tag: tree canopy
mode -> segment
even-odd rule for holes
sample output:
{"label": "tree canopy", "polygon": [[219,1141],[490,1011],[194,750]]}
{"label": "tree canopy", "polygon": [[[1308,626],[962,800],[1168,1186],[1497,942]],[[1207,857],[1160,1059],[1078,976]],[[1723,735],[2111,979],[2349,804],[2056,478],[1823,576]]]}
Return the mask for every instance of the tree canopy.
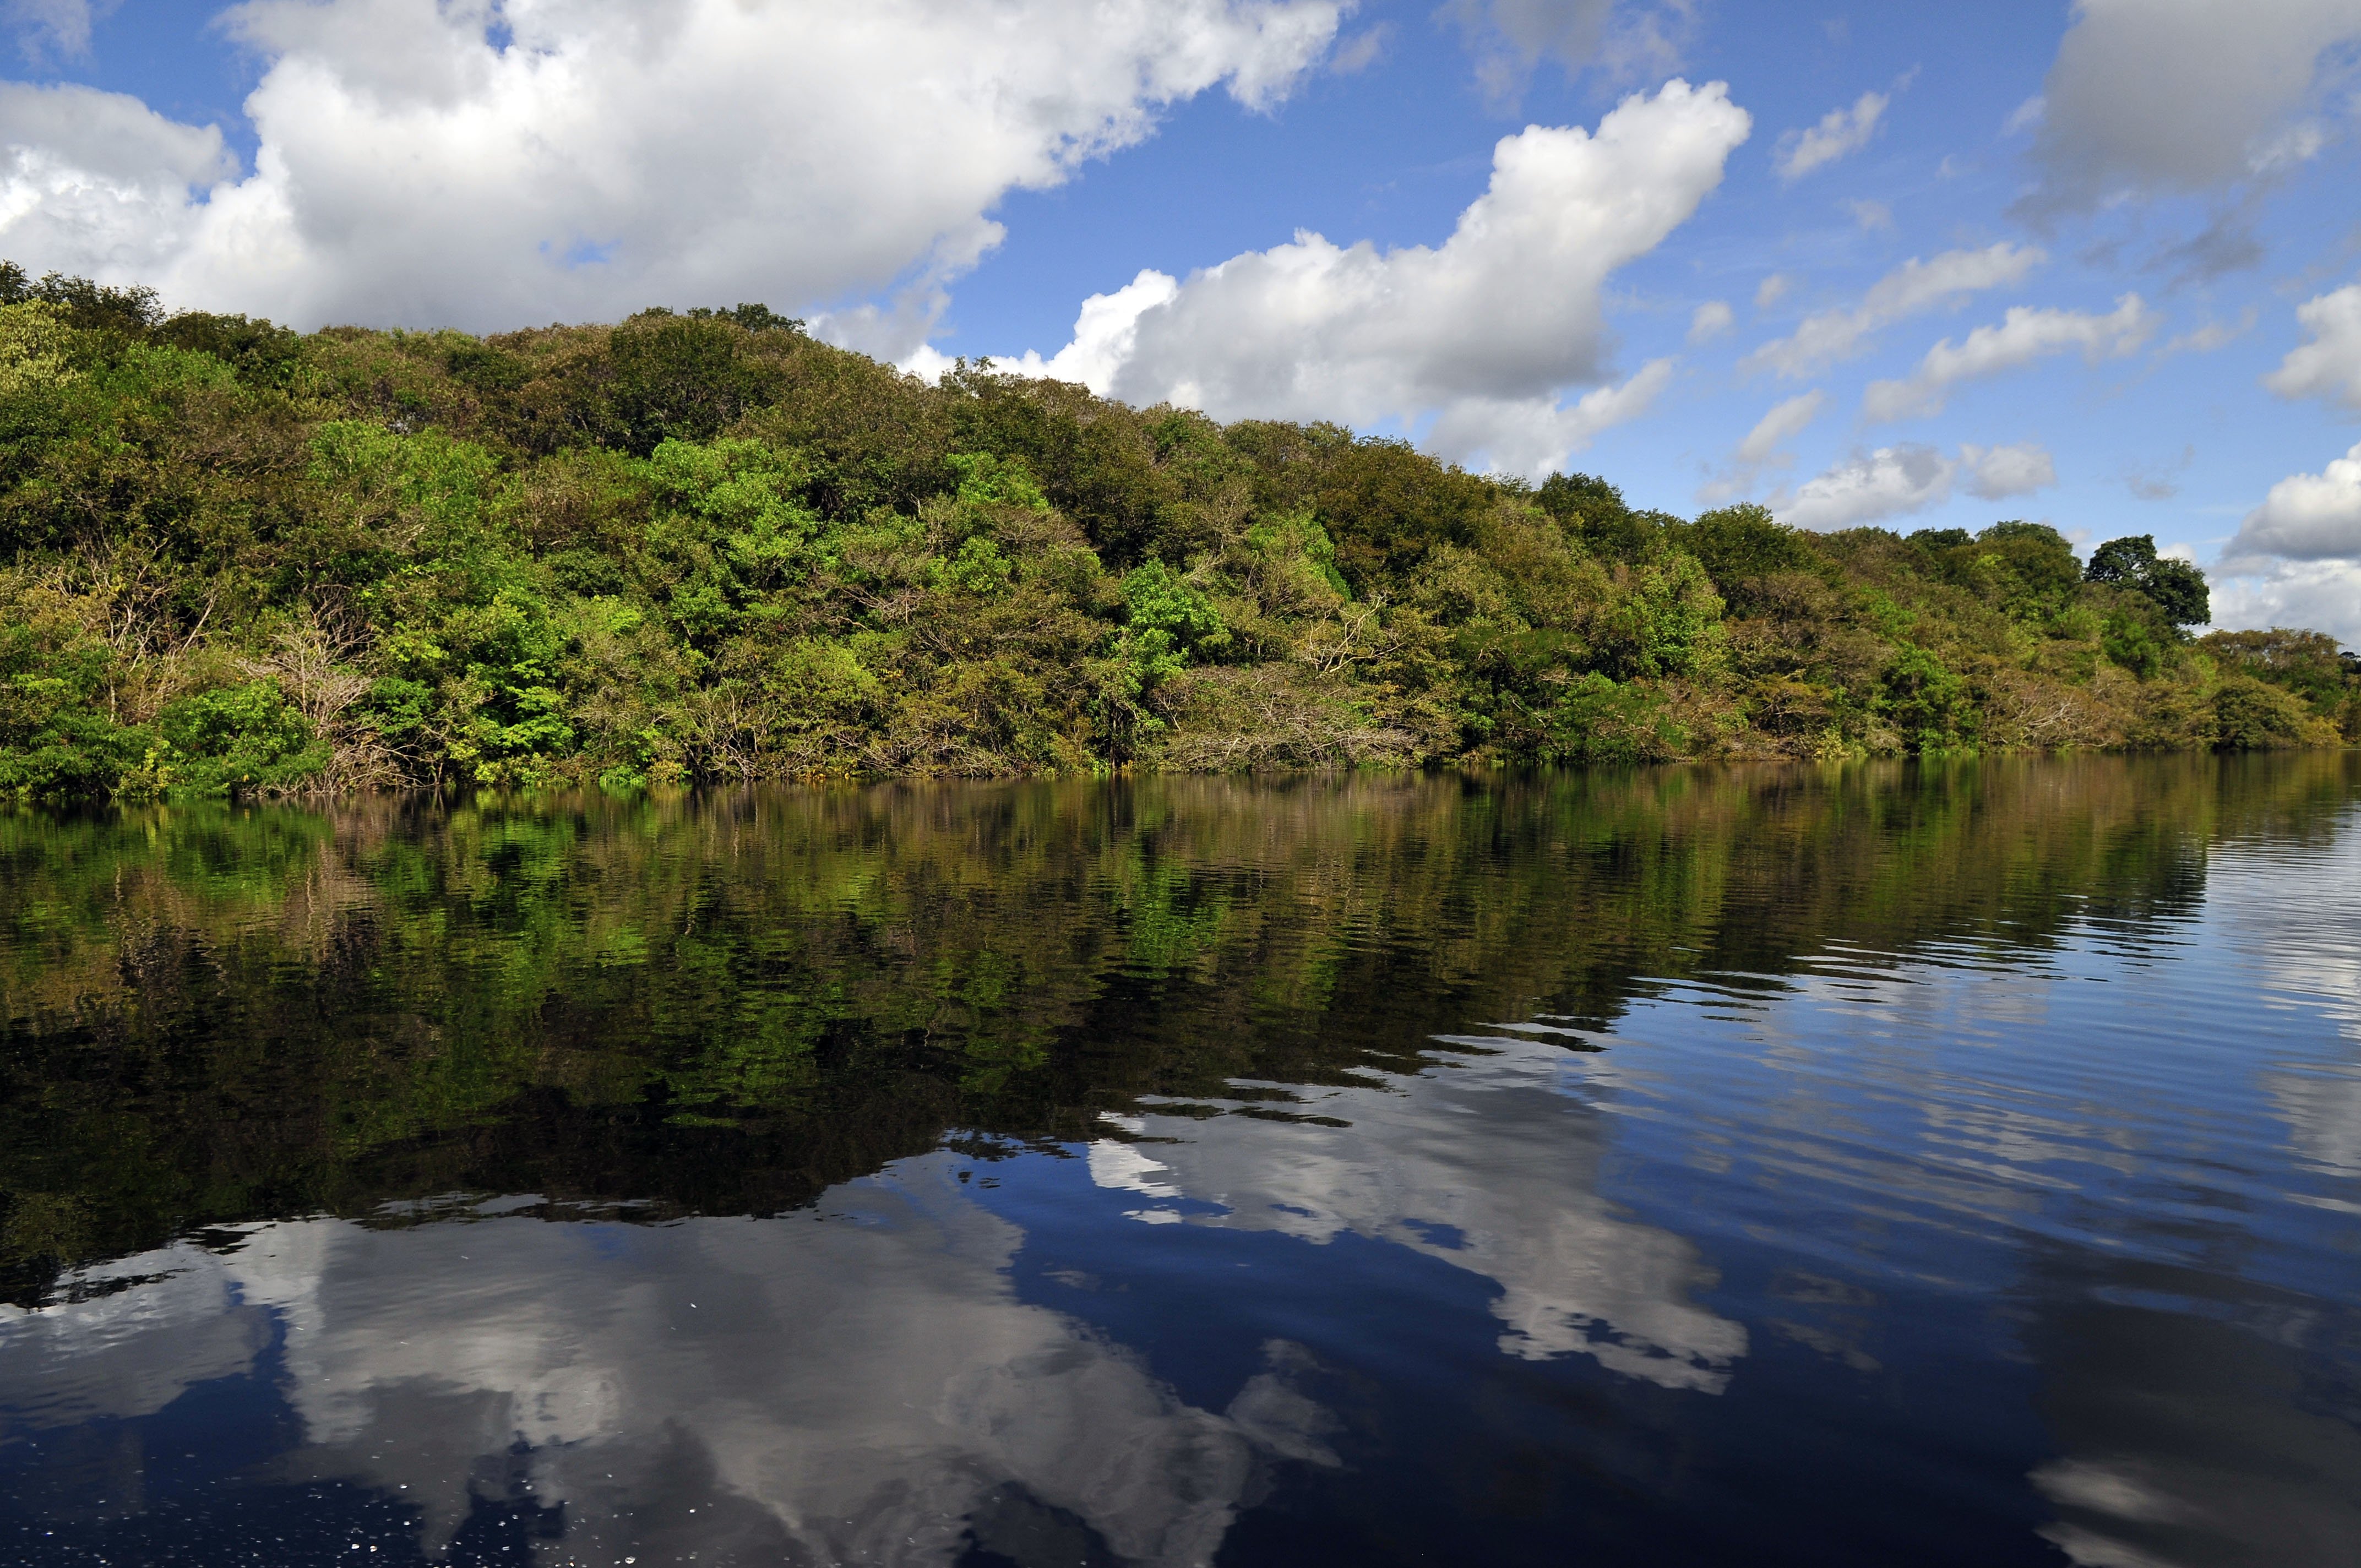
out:
{"label": "tree canopy", "polygon": [[489,335],[334,328],[306,335],[244,316],[164,312],[154,292],[0,266],[0,795],[28,799],[603,784],[608,788],[827,774],[981,774],[1944,752],[2029,747],[2186,748],[2332,744],[2361,729],[2351,662],[2189,638],[2208,615],[2203,575],[2136,537],[2101,545],[2085,571],[2051,527],[1802,534],[1750,505],[1685,519],[1634,508],[1603,477],[1557,473],[1538,485],[1458,470],[1407,445],[1323,424],[1215,420],[967,365],[932,384],[826,344],[759,302]]}

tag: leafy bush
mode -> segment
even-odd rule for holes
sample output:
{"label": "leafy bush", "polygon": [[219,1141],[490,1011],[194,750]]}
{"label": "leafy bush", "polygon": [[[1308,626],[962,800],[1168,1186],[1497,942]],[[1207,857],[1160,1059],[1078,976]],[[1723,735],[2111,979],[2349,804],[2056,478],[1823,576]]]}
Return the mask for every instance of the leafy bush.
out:
{"label": "leafy bush", "polygon": [[1552,762],[1626,763],[1658,760],[1679,753],[1685,738],[1665,714],[1663,697],[1638,685],[1618,683],[1595,671],[1577,677],[1542,718],[1546,740],[1542,755]]}
{"label": "leafy bush", "polygon": [[2214,743],[2218,750],[2235,751],[2279,749],[2318,742],[2321,723],[2293,694],[2246,675],[2232,675],[2222,682],[2210,701]]}
{"label": "leafy bush", "polygon": [[1967,682],[1925,648],[1904,644],[1881,674],[1877,709],[1901,736],[1906,751],[1931,754],[1972,747],[1982,729],[1982,715],[1972,702]]}
{"label": "leafy bush", "polygon": [[271,679],[258,679],[181,698],[165,706],[156,723],[161,743],[148,762],[149,778],[172,793],[205,796],[295,793],[327,766],[331,751]]}
{"label": "leafy bush", "polygon": [[1161,563],[1150,561],[1125,576],[1120,587],[1127,611],[1127,624],[1137,633],[1161,635],[1174,649],[1198,656],[1215,653],[1227,647],[1233,639],[1220,614],[1202,591]]}
{"label": "leafy bush", "polygon": [[0,796],[23,800],[107,795],[155,743],[150,731],[121,723],[104,702],[114,663],[110,650],[82,637],[51,608],[19,601],[0,627]]}
{"label": "leafy bush", "polygon": [[2120,610],[2107,614],[2101,626],[2101,647],[2109,660],[2144,680],[2153,677],[2164,664],[2165,647],[2149,617]]}

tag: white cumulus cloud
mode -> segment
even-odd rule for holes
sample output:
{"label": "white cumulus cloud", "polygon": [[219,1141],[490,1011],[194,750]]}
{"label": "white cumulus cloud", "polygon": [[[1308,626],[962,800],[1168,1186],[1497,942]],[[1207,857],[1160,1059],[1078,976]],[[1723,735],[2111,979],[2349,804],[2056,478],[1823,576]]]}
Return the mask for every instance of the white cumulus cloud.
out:
{"label": "white cumulus cloud", "polygon": [[1954,249],[1924,260],[1914,257],[1872,285],[1857,307],[1817,313],[1806,318],[1791,335],[1767,343],[1750,353],[1741,365],[1746,370],[1772,369],[1785,377],[1802,377],[1827,364],[1854,355],[1873,332],[1929,309],[1963,302],[1972,293],[2017,283],[2048,258],[2039,248],[2002,243],[1980,249]]}
{"label": "white cumulus cloud", "polygon": [[1949,500],[1958,487],[1982,499],[2008,499],[2056,484],[2054,466],[2047,451],[2034,444],[1990,448],[1964,444],[1953,458],[1927,444],[1904,443],[1851,456],[1771,502],[1773,511],[1789,525],[1816,530],[1832,530],[1868,524],[1922,511]]}
{"label": "white cumulus cloud", "polygon": [[1850,106],[1830,110],[1815,126],[1785,132],[1774,152],[1773,168],[1782,180],[1792,181],[1868,145],[1892,100],[1885,93],[1864,92]]}
{"label": "white cumulus cloud", "polygon": [[2114,312],[2104,315],[2058,309],[2010,308],[2000,324],[1979,326],[1956,346],[1948,337],[1929,349],[1912,376],[1905,380],[1883,379],[1872,382],[1864,394],[1864,413],[1874,422],[1940,413],[1951,389],[1961,382],[1999,374],[2058,353],[2079,349],[2090,362],[2133,354],[2153,333],[2158,318],[2135,293],[2121,296]]}
{"label": "white cumulus cloud", "polygon": [[1171,400],[1224,418],[1331,419],[1357,425],[1434,419],[1427,444],[1444,456],[1520,470],[1546,466],[1607,426],[1641,413],[1670,381],[1670,361],[1653,362],[1619,386],[1598,387],[1567,404],[1568,390],[1604,378],[1607,345],[1600,293],[1612,270],[1658,246],[1720,181],[1727,156],[1746,137],[1752,122],[1719,82],[1699,88],[1675,79],[1654,94],[1631,96],[1590,131],[1534,126],[1497,144],[1491,181],[1442,246],[1382,250],[1365,241],[1345,247],[1305,231],[1290,244],[1238,256],[1177,283],[1145,273],[1117,296],[1093,297],[1069,347],[1038,365],[1092,376],[1093,389],[1140,404]]}
{"label": "white cumulus cloud", "polygon": [[[1180,283],[1168,274],[1144,268],[1124,289],[1086,298],[1076,323],[1072,340],[1047,360],[1032,350],[1016,360],[996,362],[995,367],[1028,376],[1082,383],[1095,389],[1108,387],[1135,349],[1139,318],[1148,310],[1170,303],[1179,292]],[[945,366],[928,362],[905,366],[924,374],[937,372]]]}
{"label": "white cumulus cloud", "polygon": [[2311,628],[2334,634],[2349,648],[2361,647],[2361,562],[2334,559],[2313,563],[2274,562],[2253,571],[2216,577],[2212,593],[2213,625],[2225,629]]}
{"label": "white cumulus cloud", "polygon": [[2036,208],[2084,209],[2120,191],[2209,190],[2311,155],[2320,144],[2297,120],[2324,85],[2323,60],[2335,46],[2361,38],[2361,5],[2345,0],[2081,0],[2048,77],[2035,155],[2046,177]]}
{"label": "white cumulus cloud", "polygon": [[2304,561],[2340,559],[2361,561],[2361,444],[2356,444],[2342,458],[2329,462],[2321,474],[2294,474],[2273,486],[2261,505],[2247,514],[2224,554],[2231,563],[2268,556]]}
{"label": "white cumulus cloud", "polygon": [[2361,411],[2361,283],[2314,298],[2298,308],[2297,316],[2309,340],[2287,355],[2279,369],[2265,378],[2265,386],[2286,398],[2313,396]]}
{"label": "white cumulus cloud", "polygon": [[0,251],[37,270],[51,268],[150,282],[175,261],[192,193],[232,175],[236,166],[218,128],[183,126],[154,114],[137,98],[71,83],[44,86],[0,82]]}
{"label": "white cumulus cloud", "polygon": [[129,110],[94,93],[69,101],[61,122],[25,130],[14,106],[6,140],[14,169],[0,215],[0,245],[23,262],[125,278],[133,263],[174,302],[260,312],[303,326],[340,319],[488,328],[617,314],[642,305],[764,301],[806,309],[920,276],[919,306],[874,323],[906,352],[926,331],[926,287],[971,265],[1001,237],[988,212],[1012,191],[1056,186],[1087,160],[1149,136],[1160,108],[1220,86],[1251,108],[1273,104],[1328,50],[1346,0],[903,0],[769,6],[713,0],[251,0],[225,13],[225,25],[264,65],[247,108],[260,146],[244,179],[193,167],[192,140],[214,133],[156,121],[153,155],[137,169],[104,165],[93,149],[118,147]]}

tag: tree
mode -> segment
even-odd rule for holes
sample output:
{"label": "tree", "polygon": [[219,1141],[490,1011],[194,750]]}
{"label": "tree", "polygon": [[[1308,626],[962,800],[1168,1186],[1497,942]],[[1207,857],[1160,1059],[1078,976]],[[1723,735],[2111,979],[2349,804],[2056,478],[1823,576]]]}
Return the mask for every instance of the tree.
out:
{"label": "tree", "polygon": [[2151,534],[2113,539],[2095,549],[2084,574],[2085,581],[2125,588],[2147,598],[2171,626],[2180,627],[2201,625],[2210,620],[2210,592],[2202,571],[2188,563],[2158,554]]}

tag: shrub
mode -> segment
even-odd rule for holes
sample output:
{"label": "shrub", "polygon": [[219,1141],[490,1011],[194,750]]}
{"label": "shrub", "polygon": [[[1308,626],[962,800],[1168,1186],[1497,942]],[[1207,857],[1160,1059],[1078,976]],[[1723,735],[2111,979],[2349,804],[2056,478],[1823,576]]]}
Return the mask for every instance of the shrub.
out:
{"label": "shrub", "polygon": [[2323,738],[2315,731],[2324,727],[2293,694],[2246,675],[2232,675],[2223,680],[2211,700],[2213,743],[2217,750],[2234,751],[2273,750],[2316,742]]}

